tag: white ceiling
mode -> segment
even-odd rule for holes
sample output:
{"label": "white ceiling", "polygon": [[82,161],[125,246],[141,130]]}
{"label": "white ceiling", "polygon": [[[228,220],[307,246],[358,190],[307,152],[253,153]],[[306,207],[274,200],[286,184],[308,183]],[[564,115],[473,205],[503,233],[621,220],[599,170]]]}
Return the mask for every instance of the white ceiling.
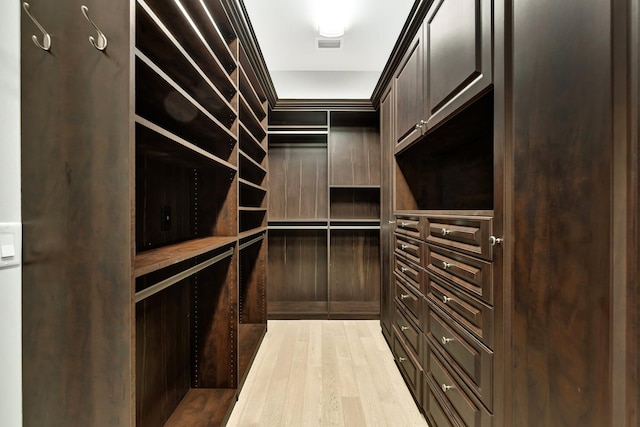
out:
{"label": "white ceiling", "polygon": [[316,39],[319,38],[317,16],[318,7],[328,0],[244,0],[245,5],[279,98],[288,99],[330,99],[334,98],[355,99],[369,99],[387,60],[413,5],[414,0],[339,0],[340,5],[345,9],[345,31],[342,50],[320,50],[316,48]]}

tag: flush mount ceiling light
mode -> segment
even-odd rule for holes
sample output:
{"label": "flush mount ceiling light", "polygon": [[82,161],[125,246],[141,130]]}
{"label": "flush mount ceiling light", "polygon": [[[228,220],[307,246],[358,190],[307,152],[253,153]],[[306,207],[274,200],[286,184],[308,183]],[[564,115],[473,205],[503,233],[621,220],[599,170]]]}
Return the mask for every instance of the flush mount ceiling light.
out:
{"label": "flush mount ceiling light", "polygon": [[317,17],[318,21],[318,31],[320,36],[330,38],[344,36],[346,16],[347,11],[345,7],[344,1],[336,0],[320,0],[316,2]]}

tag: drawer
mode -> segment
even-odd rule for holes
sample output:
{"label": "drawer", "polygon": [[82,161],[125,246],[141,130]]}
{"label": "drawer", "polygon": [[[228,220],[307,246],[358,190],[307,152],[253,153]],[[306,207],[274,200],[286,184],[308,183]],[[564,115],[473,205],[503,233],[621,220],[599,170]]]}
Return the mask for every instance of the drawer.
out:
{"label": "drawer", "polygon": [[426,241],[438,245],[442,246],[470,255],[479,257],[488,260],[493,260],[493,247],[489,244],[489,239],[492,235],[493,231],[493,221],[491,217],[436,216],[428,216],[426,219]]}
{"label": "drawer", "polygon": [[432,393],[436,395],[440,395],[443,401],[451,410],[452,419],[459,419],[458,425],[473,427],[491,427],[493,422],[492,416],[481,403],[466,391],[458,380],[449,372],[444,363],[430,348],[427,348],[428,358],[425,368],[427,379],[430,384]]}
{"label": "drawer", "polygon": [[[425,333],[429,340],[429,344],[423,342],[423,349],[428,345],[436,348],[446,361],[455,368],[456,372],[478,398],[489,410],[493,410],[493,379],[492,375],[493,369],[493,352],[486,347],[464,330],[458,326],[440,310],[432,306],[428,310]],[[427,366],[427,361],[423,360],[423,365]]]}
{"label": "drawer", "polygon": [[396,216],[396,227],[395,231],[400,234],[402,234],[418,239],[421,237],[421,222],[419,216]]}
{"label": "drawer", "polygon": [[426,279],[428,286],[428,292],[427,297],[430,302],[443,311],[469,331],[487,346],[491,348],[493,344],[493,308],[477,299],[457,290],[431,273],[427,273]]}
{"label": "drawer", "polygon": [[418,324],[420,323],[421,303],[422,298],[420,293],[412,286],[399,277],[396,272],[394,295],[398,304],[405,309],[408,314],[413,317],[414,323]]}
{"label": "drawer", "polygon": [[422,279],[422,269],[415,265],[400,257],[396,255],[395,258],[395,271],[404,279],[411,284],[417,289],[421,289]]}
{"label": "drawer", "polygon": [[394,237],[395,241],[395,245],[394,250],[396,254],[400,255],[418,265],[423,265],[422,260],[422,243],[419,241],[399,234],[395,234]]}
{"label": "drawer", "polygon": [[423,371],[416,357],[407,347],[400,337],[400,332],[394,327],[394,345],[393,350],[398,367],[406,382],[416,401],[421,402],[421,391]]}
{"label": "drawer", "polygon": [[425,258],[425,262],[427,270],[444,278],[450,283],[460,289],[464,290],[485,301],[489,304],[493,304],[493,267],[492,263],[456,253],[431,245],[426,245]]}
{"label": "drawer", "polygon": [[422,360],[421,344],[423,336],[420,329],[414,324],[398,305],[395,305],[395,312],[394,323],[399,333],[402,337],[404,341],[411,349],[418,358],[418,360]]}
{"label": "drawer", "polygon": [[423,376],[423,409],[429,421],[429,425],[437,427],[457,427],[456,423],[450,419],[452,415],[449,415],[449,409],[445,409],[447,405],[441,401],[441,396],[433,391],[425,373]]}

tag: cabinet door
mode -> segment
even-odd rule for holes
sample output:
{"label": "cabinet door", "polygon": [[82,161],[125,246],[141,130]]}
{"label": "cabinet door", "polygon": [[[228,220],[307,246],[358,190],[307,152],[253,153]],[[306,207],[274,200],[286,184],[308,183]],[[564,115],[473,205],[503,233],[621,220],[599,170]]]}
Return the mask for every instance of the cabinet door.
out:
{"label": "cabinet door", "polygon": [[422,134],[421,122],[424,118],[423,87],[423,38],[422,31],[419,31],[415,38],[408,49],[403,60],[399,66],[394,79],[395,87],[395,132],[397,144],[408,144],[419,138]]}
{"label": "cabinet door", "polygon": [[424,23],[424,61],[425,73],[424,96],[426,107],[427,129],[433,127],[482,93],[492,83],[492,0],[438,0],[433,3]]}

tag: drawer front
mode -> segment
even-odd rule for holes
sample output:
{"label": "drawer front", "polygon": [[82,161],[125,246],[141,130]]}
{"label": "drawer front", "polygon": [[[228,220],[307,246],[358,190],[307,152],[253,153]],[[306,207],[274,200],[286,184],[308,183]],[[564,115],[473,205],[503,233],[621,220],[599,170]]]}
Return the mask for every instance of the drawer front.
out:
{"label": "drawer front", "polygon": [[395,286],[395,296],[396,300],[410,315],[414,317],[412,320],[418,325],[420,321],[421,305],[421,297],[418,291],[398,277],[396,273]]}
{"label": "drawer front", "polygon": [[485,301],[489,304],[493,304],[493,265],[488,262],[456,253],[431,245],[426,245],[426,252],[425,254],[427,270],[444,278],[450,283],[460,289],[464,290]]}
{"label": "drawer front", "polygon": [[493,344],[493,308],[480,301],[457,290],[442,280],[429,273],[428,272],[426,279],[428,283],[428,300],[447,314],[478,338],[482,342],[486,345],[491,348]]}
{"label": "drawer front", "polygon": [[422,258],[422,244],[420,241],[403,236],[404,235],[394,234],[395,242],[395,253],[409,260],[418,265],[423,265]]}
{"label": "drawer front", "polygon": [[408,350],[400,337],[399,331],[394,327],[394,352],[398,366],[410,389],[417,401],[421,401],[421,385],[423,372],[415,355],[409,350]]}
{"label": "drawer front", "polygon": [[493,248],[489,242],[489,238],[492,234],[492,218],[488,217],[468,217],[446,216],[427,216],[426,223],[427,242],[442,246],[467,254],[489,260],[493,260]]}
{"label": "drawer front", "polygon": [[426,414],[429,421],[430,425],[437,427],[457,427],[458,424],[450,420],[449,409],[445,409],[446,405],[441,401],[441,397],[433,391],[432,387],[427,378],[428,378],[425,373],[423,383],[423,409]]}
{"label": "drawer front", "polygon": [[411,284],[417,289],[421,289],[422,277],[422,269],[415,265],[400,257],[396,255],[395,258],[395,271],[404,279]]}
{"label": "drawer front", "polygon": [[421,237],[421,222],[419,216],[396,216],[396,232],[411,237],[418,239]]}
{"label": "drawer front", "polygon": [[400,307],[396,305],[394,323],[399,333],[420,361],[421,359],[421,346],[422,336],[421,332],[409,318],[410,317],[405,315]]}
{"label": "drawer front", "polygon": [[472,427],[490,427],[492,424],[492,417],[482,405],[476,399],[469,395],[453,375],[449,373],[443,361],[439,359],[435,352],[428,348],[428,364],[425,369],[428,379],[436,387],[440,389],[437,392],[433,389],[434,394],[440,394],[448,405],[452,409],[452,413],[462,421],[462,425]]}
{"label": "drawer front", "polygon": [[[426,333],[429,340],[429,345],[438,349],[448,363],[456,368],[456,373],[460,376],[479,399],[488,409],[492,411],[493,381],[492,375],[493,369],[493,352],[486,347],[464,330],[458,326],[450,319],[445,320],[446,315],[436,308],[430,307],[427,317],[427,326]],[[422,347],[426,349],[426,342]],[[424,360],[425,367],[428,361]]]}

